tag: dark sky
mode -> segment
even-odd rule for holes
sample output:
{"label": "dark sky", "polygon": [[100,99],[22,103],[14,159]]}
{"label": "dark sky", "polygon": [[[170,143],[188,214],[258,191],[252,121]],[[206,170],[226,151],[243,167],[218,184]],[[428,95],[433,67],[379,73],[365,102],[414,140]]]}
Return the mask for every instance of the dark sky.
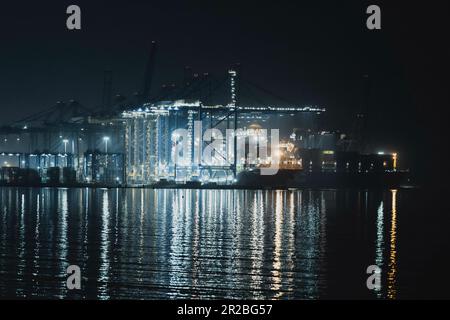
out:
{"label": "dark sky", "polygon": [[[187,64],[200,73],[207,72],[220,76],[225,74],[229,66],[239,61],[243,77],[295,103],[320,105],[328,109],[327,124],[332,128],[349,129],[362,100],[364,74],[370,74],[372,86],[369,104],[369,134],[374,145],[399,150],[406,165],[423,170],[430,158],[424,155],[427,149],[447,140],[435,139],[443,134],[443,118],[438,116],[448,103],[448,80],[445,74],[447,65],[440,63],[448,58],[448,33],[444,32],[449,10],[444,1],[313,1],[145,1],[40,1],[3,4],[0,10],[0,91],[1,125],[51,106],[58,100],[67,101],[74,98],[89,107],[98,107],[101,102],[104,69],[113,69],[113,94],[120,93],[127,96],[140,89],[151,39],[158,41],[154,89],[165,83],[180,83],[183,78],[183,68]],[[369,4],[378,4],[382,11],[382,31],[368,31],[365,26],[366,16],[365,9]],[[71,4],[80,5],[82,12],[82,31],[66,30],[66,7]]]}

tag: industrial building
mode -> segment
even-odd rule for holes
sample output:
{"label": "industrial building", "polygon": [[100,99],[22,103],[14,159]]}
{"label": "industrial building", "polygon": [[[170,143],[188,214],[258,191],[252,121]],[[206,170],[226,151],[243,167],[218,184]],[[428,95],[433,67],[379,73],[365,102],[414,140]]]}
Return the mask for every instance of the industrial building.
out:
{"label": "industrial building", "polygon": [[[12,184],[26,183],[103,185],[114,186],[144,186],[167,182],[182,184],[191,183],[211,183],[228,185],[236,183],[240,172],[278,165],[280,169],[307,172],[387,172],[396,170],[397,154],[365,155],[348,147],[348,141],[342,133],[324,131],[317,128],[315,119],[325,112],[324,108],[314,106],[276,105],[257,103],[247,103],[240,99],[244,90],[244,83],[235,68],[229,71],[225,80],[226,103],[212,103],[211,90],[214,85],[208,73],[201,77],[196,74],[178,93],[149,98],[153,69],[154,47],[147,68],[142,93],[136,101],[119,101],[113,109],[111,102],[111,81],[109,72],[105,74],[104,102],[101,110],[92,110],[73,100],[67,103],[59,102],[53,107],[0,128],[0,147],[1,183]],[[276,151],[268,134],[273,128],[280,129],[282,135]],[[205,149],[210,151],[210,157],[202,156]],[[187,135],[183,138],[179,136],[180,129]],[[180,144],[184,146],[183,152],[179,150]],[[209,94],[204,96],[205,86]],[[295,123],[291,129],[287,123]],[[264,151],[257,146],[268,147]]]}
{"label": "industrial building", "polygon": [[[22,148],[27,140],[29,149],[37,152],[2,152],[0,158],[2,162],[1,176],[3,183],[17,183],[31,181],[52,184],[87,184],[141,186],[153,185],[162,181],[181,183],[197,182],[201,183],[234,184],[240,172],[269,166],[274,161],[267,151],[262,154],[258,146],[271,147],[267,131],[262,125],[281,115],[292,117],[298,114],[320,115],[326,109],[308,106],[304,107],[245,106],[236,104],[236,71],[230,71],[230,102],[225,105],[207,105],[198,100],[179,99],[140,104],[136,107],[125,108],[122,112],[106,116],[72,117],[66,125],[60,124],[37,127],[8,128],[3,140],[21,141]],[[311,128],[295,129],[289,137],[283,137],[279,144],[277,165],[283,170],[295,170],[307,172],[383,172],[396,169],[392,155],[362,155],[356,152],[339,150],[340,134],[315,130]],[[226,133],[232,129],[232,136],[227,136],[212,148],[212,159],[202,158],[203,149],[208,147],[213,140],[205,142],[204,134],[210,128]],[[179,128],[187,132],[186,148],[182,155],[178,149],[179,140],[176,135]],[[238,144],[243,145],[243,153],[238,153]],[[252,145],[251,140],[258,140]]]}

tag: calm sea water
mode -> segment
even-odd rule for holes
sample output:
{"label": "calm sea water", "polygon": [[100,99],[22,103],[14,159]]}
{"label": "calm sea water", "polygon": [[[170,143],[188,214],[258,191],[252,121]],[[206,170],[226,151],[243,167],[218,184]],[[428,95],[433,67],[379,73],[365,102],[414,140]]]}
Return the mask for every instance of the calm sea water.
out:
{"label": "calm sea water", "polygon": [[[427,275],[429,263],[433,263],[433,247],[428,254],[417,254],[427,249],[428,244],[423,242],[432,232],[420,233],[428,212],[421,212],[417,190],[309,190],[287,191],[106,189],[0,188],[0,297],[117,299],[190,298],[308,299],[325,298],[419,298],[432,296],[433,284]],[[377,264],[382,270],[382,289],[376,293],[366,288],[366,267]],[[70,292],[66,287],[66,270],[69,265],[79,265],[82,273],[82,290]]]}

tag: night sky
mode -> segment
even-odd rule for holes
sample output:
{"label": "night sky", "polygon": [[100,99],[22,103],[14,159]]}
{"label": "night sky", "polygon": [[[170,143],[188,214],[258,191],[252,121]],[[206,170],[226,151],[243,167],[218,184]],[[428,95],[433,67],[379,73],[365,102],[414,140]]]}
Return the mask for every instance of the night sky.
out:
{"label": "night sky", "polygon": [[[406,1],[325,1],[113,1],[32,1],[3,4],[0,10],[0,87],[1,125],[50,107],[57,101],[77,100],[93,109],[101,104],[104,69],[113,70],[113,94],[131,95],[141,88],[150,44],[155,39],[158,43],[153,95],[162,84],[180,84],[183,79],[183,69],[187,64],[196,72],[224,76],[231,65],[241,63],[243,77],[297,104],[312,104],[328,108],[326,124],[329,128],[349,131],[363,99],[363,74],[369,74],[372,85],[368,108],[368,128],[370,141],[374,147],[400,151],[402,165],[410,167],[422,177],[429,177],[425,169],[441,157],[440,150],[446,144],[443,111],[448,108],[448,85],[447,64],[442,64],[449,56],[448,33],[444,31],[449,11],[444,1],[410,2]],[[382,30],[370,31],[366,29],[366,6],[377,3],[382,9]],[[82,31],[66,30],[66,7],[71,4],[80,5],[82,12]]]}

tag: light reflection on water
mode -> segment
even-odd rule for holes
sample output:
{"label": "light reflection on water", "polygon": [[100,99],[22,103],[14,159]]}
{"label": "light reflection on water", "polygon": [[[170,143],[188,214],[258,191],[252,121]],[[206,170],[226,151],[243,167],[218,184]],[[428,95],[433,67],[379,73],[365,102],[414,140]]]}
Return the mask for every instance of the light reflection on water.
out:
{"label": "light reflection on water", "polygon": [[[100,298],[201,298],[302,299],[351,297],[356,298],[397,298],[397,290],[398,221],[397,191],[327,190],[280,191],[222,190],[80,189],[38,189],[0,188],[0,297]],[[383,287],[380,292],[369,292],[366,287],[366,267],[375,263],[383,269]],[[80,265],[83,277],[81,291],[69,291],[65,288],[66,268],[72,264]]]}
{"label": "light reflection on water", "polygon": [[390,250],[389,261],[388,284],[388,299],[396,299],[396,290],[395,283],[396,285],[397,262],[397,212],[396,207],[397,203],[396,198],[397,194],[397,190],[391,190],[392,196],[391,222],[390,237]]}

